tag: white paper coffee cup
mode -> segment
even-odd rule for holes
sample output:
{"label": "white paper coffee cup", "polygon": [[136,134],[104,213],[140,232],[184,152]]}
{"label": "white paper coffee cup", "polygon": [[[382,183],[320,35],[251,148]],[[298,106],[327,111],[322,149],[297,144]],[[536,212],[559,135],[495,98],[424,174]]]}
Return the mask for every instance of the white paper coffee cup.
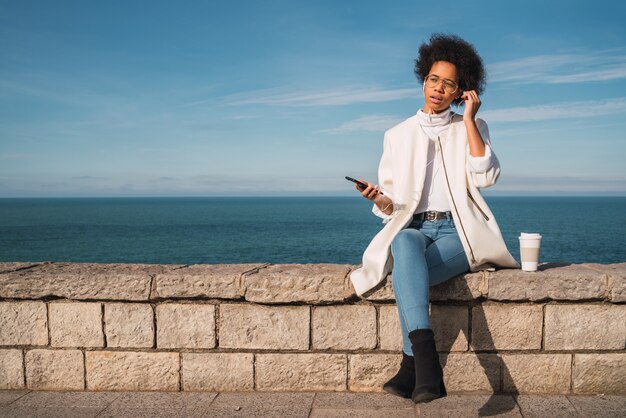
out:
{"label": "white paper coffee cup", "polygon": [[523,271],[537,271],[540,255],[540,249],[541,235],[538,233],[524,233],[522,232],[519,237],[520,245],[520,249],[521,267]]}

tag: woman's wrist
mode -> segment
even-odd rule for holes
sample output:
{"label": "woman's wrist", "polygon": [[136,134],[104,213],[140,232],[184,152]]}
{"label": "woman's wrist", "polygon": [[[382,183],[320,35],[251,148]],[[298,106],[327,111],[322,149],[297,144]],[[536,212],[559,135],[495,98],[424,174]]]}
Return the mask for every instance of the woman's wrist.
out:
{"label": "woman's wrist", "polygon": [[475,115],[473,116],[468,116],[464,115],[463,119],[464,125],[465,123],[466,128],[476,128],[477,130],[477,125],[475,117]]}
{"label": "woman's wrist", "polygon": [[382,195],[378,195],[376,199],[374,199],[374,202],[380,210],[384,213],[388,215],[392,213],[393,211],[393,201],[389,198]]}

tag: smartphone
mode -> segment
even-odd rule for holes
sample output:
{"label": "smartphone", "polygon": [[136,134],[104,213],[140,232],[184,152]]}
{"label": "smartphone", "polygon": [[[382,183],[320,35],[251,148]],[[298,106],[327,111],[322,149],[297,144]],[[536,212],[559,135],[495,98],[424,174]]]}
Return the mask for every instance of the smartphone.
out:
{"label": "smartphone", "polygon": [[[365,190],[368,186],[367,184],[348,176],[345,176],[346,179],[355,183],[356,183],[361,190]],[[383,195],[382,191],[379,191],[380,194]]]}

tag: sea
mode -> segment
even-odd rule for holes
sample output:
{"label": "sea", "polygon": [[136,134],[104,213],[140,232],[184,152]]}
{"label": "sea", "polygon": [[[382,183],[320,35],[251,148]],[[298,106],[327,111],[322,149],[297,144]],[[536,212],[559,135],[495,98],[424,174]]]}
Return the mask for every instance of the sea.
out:
{"label": "sea", "polygon": [[[384,225],[371,211],[371,203],[359,196],[353,197],[258,197],[80,198],[0,198],[0,261],[31,261],[170,264],[257,263],[326,263],[359,264],[364,250],[372,238]],[[606,197],[486,196],[487,201],[497,220],[506,243],[514,257],[519,261],[519,232],[537,232],[541,234],[541,261],[571,263],[626,263],[626,197]]]}

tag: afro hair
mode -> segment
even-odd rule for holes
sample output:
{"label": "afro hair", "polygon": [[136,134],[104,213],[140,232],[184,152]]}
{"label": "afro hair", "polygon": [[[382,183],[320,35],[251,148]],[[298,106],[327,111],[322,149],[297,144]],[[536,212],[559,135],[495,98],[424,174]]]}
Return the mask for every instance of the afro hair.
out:
{"label": "afro hair", "polygon": [[[428,43],[422,43],[419,48],[418,57],[415,61],[415,65],[414,72],[420,82],[423,83],[433,64],[438,61],[448,61],[456,66],[459,83],[459,88],[464,91],[470,90],[474,90],[480,95],[484,91],[486,84],[486,75],[483,62],[473,45],[455,35],[436,33],[431,35]],[[460,102],[460,99],[454,102]]]}

